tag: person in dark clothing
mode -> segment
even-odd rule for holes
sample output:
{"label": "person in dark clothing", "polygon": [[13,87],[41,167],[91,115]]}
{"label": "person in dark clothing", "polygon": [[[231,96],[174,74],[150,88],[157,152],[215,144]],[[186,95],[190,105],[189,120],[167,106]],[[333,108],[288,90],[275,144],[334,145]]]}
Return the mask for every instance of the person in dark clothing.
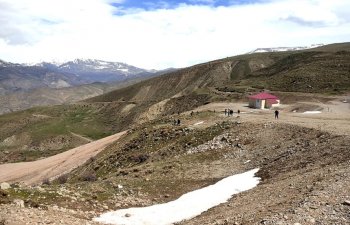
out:
{"label": "person in dark clothing", "polygon": [[225,109],[224,114],[225,112],[225,117],[227,113],[227,109]]}
{"label": "person in dark clothing", "polygon": [[179,118],[177,121],[177,125],[180,125],[180,121],[181,122]]}
{"label": "person in dark clothing", "polygon": [[238,116],[240,114],[240,110],[238,108],[237,112]]}
{"label": "person in dark clothing", "polygon": [[233,116],[233,110],[231,108],[230,112],[230,115]]}
{"label": "person in dark clothing", "polygon": [[278,119],[279,115],[279,111],[277,110],[276,109],[274,113],[275,115],[275,119]]}

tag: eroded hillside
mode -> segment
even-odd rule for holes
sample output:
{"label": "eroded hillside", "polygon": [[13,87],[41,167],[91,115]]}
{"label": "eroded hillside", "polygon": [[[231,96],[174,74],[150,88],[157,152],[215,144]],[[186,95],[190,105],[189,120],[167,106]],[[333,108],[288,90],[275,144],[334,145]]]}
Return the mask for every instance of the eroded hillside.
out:
{"label": "eroded hillside", "polygon": [[[224,204],[218,206],[191,220],[182,222],[181,224],[287,224],[295,223],[308,224],[346,224],[350,219],[348,215],[348,206],[344,202],[348,200],[349,186],[349,137],[348,129],[342,129],[340,134],[336,135],[324,130],[291,124],[289,121],[309,121],[311,126],[318,121],[325,122],[322,118],[312,117],[312,121],[306,116],[299,118],[290,113],[285,112],[284,119],[272,122],[270,113],[261,114],[249,113],[236,117],[227,117],[222,112],[202,111],[193,115],[187,114],[181,115],[182,126],[173,126],[171,116],[136,126],[121,139],[65,177],[52,182],[47,181],[39,188],[13,188],[3,193],[2,202],[11,201],[15,198],[24,199],[27,206],[35,204],[38,209],[30,219],[26,215],[26,208],[18,210],[16,218],[11,218],[4,214],[8,208],[4,207],[1,216],[8,222],[20,222],[51,216],[56,217],[61,214],[64,221],[70,221],[66,215],[88,219],[96,216],[105,211],[138,206],[144,206],[171,201],[188,192],[208,185],[230,175],[256,168],[261,168],[257,175],[262,178],[262,182],[254,189],[237,195]],[[46,216],[40,215],[41,210],[46,210]]]}

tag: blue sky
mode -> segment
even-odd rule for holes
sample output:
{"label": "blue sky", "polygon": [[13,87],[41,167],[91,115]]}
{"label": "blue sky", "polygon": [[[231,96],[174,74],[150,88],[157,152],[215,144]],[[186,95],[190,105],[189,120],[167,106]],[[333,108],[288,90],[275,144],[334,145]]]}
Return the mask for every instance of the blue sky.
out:
{"label": "blue sky", "polygon": [[110,61],[123,62],[136,66],[148,69],[162,69],[170,67],[182,67],[239,54],[243,54],[258,48],[298,46],[308,46],[313,44],[343,42],[350,42],[350,0],[247,0],[191,0],[179,1],[95,0],[0,0],[0,59],[11,62],[24,63],[31,63],[43,61],[65,61],[77,58],[89,58]]}

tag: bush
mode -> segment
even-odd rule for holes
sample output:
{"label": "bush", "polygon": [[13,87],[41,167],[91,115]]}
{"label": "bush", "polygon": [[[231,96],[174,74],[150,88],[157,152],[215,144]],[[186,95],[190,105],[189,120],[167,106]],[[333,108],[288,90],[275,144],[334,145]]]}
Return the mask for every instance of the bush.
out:
{"label": "bush", "polygon": [[91,171],[86,171],[81,177],[80,179],[83,181],[93,182],[97,180],[97,176],[96,176],[95,172]]}
{"label": "bush", "polygon": [[66,183],[68,179],[68,175],[66,174],[62,174],[64,175],[59,176],[57,179],[60,185],[61,184],[65,184]]}

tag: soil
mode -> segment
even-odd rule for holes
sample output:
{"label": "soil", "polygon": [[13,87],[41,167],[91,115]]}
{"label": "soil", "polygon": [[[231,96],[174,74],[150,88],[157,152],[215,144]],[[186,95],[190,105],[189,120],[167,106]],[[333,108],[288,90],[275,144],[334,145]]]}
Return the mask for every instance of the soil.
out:
{"label": "soil", "polygon": [[69,172],[80,165],[84,164],[87,160],[93,157],[101,151],[108,145],[117,140],[127,132],[121,132],[116,134],[90,143],[70,150],[57,155],[40,160],[35,161],[31,162],[27,162],[4,164],[0,164],[0,182],[22,182],[28,185],[37,184],[41,183],[47,179],[52,179],[56,177]]}

